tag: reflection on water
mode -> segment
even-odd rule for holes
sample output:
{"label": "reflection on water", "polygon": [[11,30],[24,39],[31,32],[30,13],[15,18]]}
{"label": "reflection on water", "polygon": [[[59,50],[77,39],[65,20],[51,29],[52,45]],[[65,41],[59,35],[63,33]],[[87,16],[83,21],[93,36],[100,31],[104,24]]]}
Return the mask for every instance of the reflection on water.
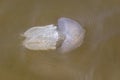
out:
{"label": "reflection on water", "polygon": [[[120,9],[119,11],[120,4],[119,6],[120,2],[119,0],[110,0],[112,1],[107,0],[101,1],[103,0],[79,0],[81,1],[76,0],[66,1],[62,0],[58,1],[54,0],[50,1],[51,0],[38,0],[30,0],[32,1],[26,0],[27,1],[21,0],[1,0],[0,3],[0,37],[1,35],[0,42],[0,79],[3,80],[41,80],[50,80],[48,79],[55,80],[120,80],[120,62],[119,64],[120,58],[120,49],[119,51],[120,45],[119,43],[120,39],[120,21]],[[50,24],[51,23],[56,23],[57,18],[62,17],[62,16],[71,18],[78,21],[86,30],[86,34],[84,42],[82,46],[71,52],[67,54],[59,54],[53,51],[42,52],[38,51],[29,51],[23,48],[21,44],[22,39],[21,39],[20,35],[27,29],[33,26]]]}

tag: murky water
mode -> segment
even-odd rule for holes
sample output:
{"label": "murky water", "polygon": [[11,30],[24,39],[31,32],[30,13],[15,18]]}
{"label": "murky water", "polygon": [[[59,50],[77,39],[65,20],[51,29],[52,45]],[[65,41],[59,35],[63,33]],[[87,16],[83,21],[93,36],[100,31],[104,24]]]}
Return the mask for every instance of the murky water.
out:
{"label": "murky water", "polygon": [[[118,0],[62,0],[9,0],[1,0],[0,3],[0,80],[120,80],[120,25],[120,1]],[[78,21],[86,30],[86,34],[84,42],[81,47],[80,47],[69,53],[65,54],[59,54],[53,51],[45,51],[47,52],[39,51],[29,51],[22,47],[22,40],[23,40],[20,35],[29,28],[33,26],[41,25],[45,25],[53,23],[55,24],[60,17],[68,17]]]}

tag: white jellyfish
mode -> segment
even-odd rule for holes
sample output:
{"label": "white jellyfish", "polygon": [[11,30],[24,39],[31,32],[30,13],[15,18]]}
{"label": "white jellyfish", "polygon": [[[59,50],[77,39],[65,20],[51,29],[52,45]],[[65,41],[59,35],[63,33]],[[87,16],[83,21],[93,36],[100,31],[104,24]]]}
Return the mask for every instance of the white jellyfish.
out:
{"label": "white jellyfish", "polygon": [[56,50],[61,53],[65,53],[70,51],[80,46],[83,42],[84,37],[85,33],[85,31],[78,22],[75,21],[71,19],[62,17],[63,18],[58,19],[58,24],[56,26],[52,24],[44,26],[36,26],[29,29],[25,32],[24,31],[23,37],[24,35],[25,39],[23,42],[23,46],[28,49],[31,50]]}

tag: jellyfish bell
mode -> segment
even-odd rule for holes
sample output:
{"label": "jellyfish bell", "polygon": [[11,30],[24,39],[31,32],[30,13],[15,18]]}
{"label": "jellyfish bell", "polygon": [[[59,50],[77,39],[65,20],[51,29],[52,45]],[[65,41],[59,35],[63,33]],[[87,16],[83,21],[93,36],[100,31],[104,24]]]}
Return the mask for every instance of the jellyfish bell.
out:
{"label": "jellyfish bell", "polygon": [[59,52],[63,53],[68,52],[78,47],[83,43],[84,35],[85,35],[85,31],[79,23],[71,19],[62,17],[62,19],[61,17],[58,21],[58,31],[59,31],[65,35],[65,37],[66,37],[61,46],[58,50],[59,50]]}
{"label": "jellyfish bell", "polygon": [[23,35],[25,38],[25,40],[23,42],[23,46],[28,49],[31,50],[55,50],[61,53],[66,53],[78,47],[82,44],[85,32],[85,31],[80,25],[80,24],[73,20],[68,18],[62,18],[58,19],[58,25],[56,26],[52,24],[51,25],[41,26],[36,26],[31,28],[26,31]]}

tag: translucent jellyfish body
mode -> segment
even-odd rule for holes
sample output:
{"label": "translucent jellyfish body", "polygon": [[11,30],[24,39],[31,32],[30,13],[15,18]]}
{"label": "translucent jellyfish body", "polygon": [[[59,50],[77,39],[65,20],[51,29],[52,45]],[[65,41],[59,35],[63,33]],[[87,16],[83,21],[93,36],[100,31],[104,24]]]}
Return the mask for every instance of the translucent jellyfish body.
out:
{"label": "translucent jellyfish body", "polygon": [[53,25],[54,24],[43,26],[36,26],[29,29],[25,32],[24,31],[23,37],[24,35],[25,39],[23,42],[23,46],[28,49],[31,50],[56,50],[61,53],[65,53],[70,51],[80,46],[83,42],[84,37],[85,35],[85,31],[78,22],[77,22],[73,20],[68,18],[63,18],[63,17],[59,19],[58,18],[58,22],[57,26]]}

